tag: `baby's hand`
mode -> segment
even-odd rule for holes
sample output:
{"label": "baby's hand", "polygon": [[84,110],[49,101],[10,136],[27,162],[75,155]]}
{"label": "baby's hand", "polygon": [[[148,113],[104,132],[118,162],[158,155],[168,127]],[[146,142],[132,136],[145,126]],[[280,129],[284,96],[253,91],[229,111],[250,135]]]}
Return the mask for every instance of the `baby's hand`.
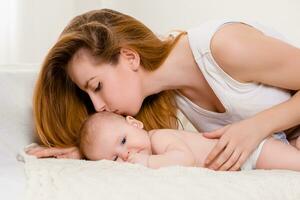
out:
{"label": "baby's hand", "polygon": [[140,164],[145,166],[148,167],[147,164],[148,166],[148,160],[150,156],[150,155],[138,153],[133,153],[135,154],[130,154],[127,160],[127,162],[135,164]]}

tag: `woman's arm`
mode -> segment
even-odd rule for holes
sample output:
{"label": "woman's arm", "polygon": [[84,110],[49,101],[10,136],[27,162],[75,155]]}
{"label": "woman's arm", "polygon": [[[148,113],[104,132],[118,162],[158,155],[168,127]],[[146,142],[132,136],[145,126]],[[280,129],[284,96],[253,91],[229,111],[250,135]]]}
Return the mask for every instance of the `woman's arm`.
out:
{"label": "woman's arm", "polygon": [[30,148],[26,150],[26,153],[30,155],[36,156],[38,158],[47,158],[51,157],[58,158],[77,159],[82,159],[83,157],[83,156],[79,150],[79,148],[75,146],[71,147],[62,148],[56,147],[48,147],[36,145],[36,146]]}
{"label": "woman's arm", "polygon": [[[234,78],[242,82],[255,82],[295,91],[300,91],[300,49],[281,41],[265,35],[256,29],[244,24],[231,24],[224,27],[216,33],[212,40],[211,47],[213,56],[220,67]],[[237,170],[245,161],[253,150],[255,149],[262,139],[276,132],[284,130],[294,126],[300,123],[300,93],[296,92],[291,99],[264,111],[250,118],[223,128],[214,132],[203,134],[207,137],[212,138],[220,137],[219,142],[207,157],[207,166],[213,169],[230,170]]]}

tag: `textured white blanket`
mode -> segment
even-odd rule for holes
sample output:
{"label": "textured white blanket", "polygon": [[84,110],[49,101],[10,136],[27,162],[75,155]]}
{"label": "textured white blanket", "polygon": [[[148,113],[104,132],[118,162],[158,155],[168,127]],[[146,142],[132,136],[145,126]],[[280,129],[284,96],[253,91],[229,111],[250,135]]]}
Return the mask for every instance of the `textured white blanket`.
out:
{"label": "textured white blanket", "polygon": [[122,200],[127,199],[134,200],[139,199],[148,200],[166,200],[170,199],[175,200],[179,199],[216,200],[220,199],[225,200],[292,200],[300,200],[300,173],[289,171],[266,171],[262,170],[235,172],[216,172],[211,170],[199,168],[175,167],[162,168],[157,170],[149,169],[142,166],[125,163],[124,164],[108,161],[92,161],[57,159],[37,159],[31,156],[24,156],[27,179],[27,199],[34,200],[76,200],[78,199],[97,200],[101,199],[106,200]]}

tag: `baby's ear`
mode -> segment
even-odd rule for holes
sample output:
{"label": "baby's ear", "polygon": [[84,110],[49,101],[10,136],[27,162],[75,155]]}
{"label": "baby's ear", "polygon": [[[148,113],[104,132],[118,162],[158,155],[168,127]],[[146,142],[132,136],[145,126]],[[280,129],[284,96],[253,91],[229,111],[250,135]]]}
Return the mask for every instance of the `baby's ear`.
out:
{"label": "baby's ear", "polygon": [[129,124],[138,128],[143,129],[143,123],[140,121],[135,119],[134,117],[130,116],[126,116],[126,120],[128,124],[129,122]]}

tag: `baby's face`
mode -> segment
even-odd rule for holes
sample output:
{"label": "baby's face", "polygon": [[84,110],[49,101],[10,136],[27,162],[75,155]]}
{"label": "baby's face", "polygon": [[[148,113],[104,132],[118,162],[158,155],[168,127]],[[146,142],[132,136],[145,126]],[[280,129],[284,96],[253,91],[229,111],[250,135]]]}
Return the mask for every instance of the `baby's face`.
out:
{"label": "baby's face", "polygon": [[141,122],[136,120],[132,117],[126,117],[126,120],[120,121],[112,120],[111,122],[101,126],[101,130],[97,129],[92,139],[92,145],[89,151],[93,155],[92,158],[94,160],[99,160],[103,159],[116,161],[121,162],[126,162],[130,154],[141,153],[151,155],[151,146],[150,139],[148,135],[148,132],[144,130]]}

